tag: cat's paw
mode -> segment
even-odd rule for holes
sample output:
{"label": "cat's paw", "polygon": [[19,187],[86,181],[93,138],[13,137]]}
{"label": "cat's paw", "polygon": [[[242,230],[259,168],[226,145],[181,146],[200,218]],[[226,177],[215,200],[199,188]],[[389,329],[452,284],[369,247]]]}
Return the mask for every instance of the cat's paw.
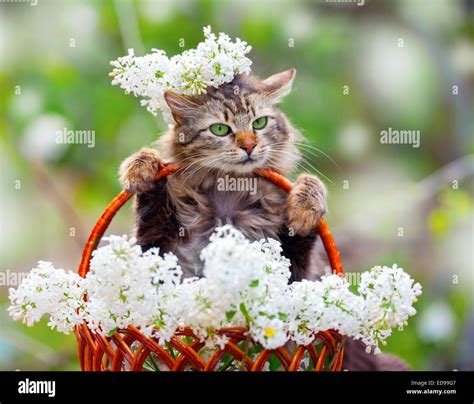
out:
{"label": "cat's paw", "polygon": [[317,225],[320,219],[327,212],[327,191],[323,183],[317,177],[303,173],[298,179],[288,198],[287,207],[287,227],[296,234],[302,236],[307,236]]}
{"label": "cat's paw", "polygon": [[124,190],[131,193],[136,193],[138,194],[146,192],[153,188],[155,182],[155,178],[161,165],[161,162],[157,151],[149,148],[143,148],[138,152],[130,156],[122,162],[119,171],[120,177],[120,181]]}

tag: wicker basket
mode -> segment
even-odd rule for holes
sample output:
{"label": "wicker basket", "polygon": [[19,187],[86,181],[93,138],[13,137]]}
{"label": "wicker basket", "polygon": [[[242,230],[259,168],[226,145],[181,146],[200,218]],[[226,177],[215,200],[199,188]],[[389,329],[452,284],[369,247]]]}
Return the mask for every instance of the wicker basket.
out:
{"label": "wicker basket", "polygon": [[[139,329],[132,327],[117,330],[113,336],[105,337],[89,330],[85,323],[75,329],[78,345],[78,352],[81,369],[85,371],[140,371],[149,369],[148,365],[151,360],[156,370],[182,371],[186,370],[205,371],[223,370],[225,362],[239,363],[239,368],[251,371],[261,371],[276,366],[287,371],[298,371],[305,359],[305,368],[317,371],[325,370],[338,371],[342,369],[344,350],[342,337],[336,332],[331,330],[318,333],[313,343],[306,346],[296,346],[288,344],[275,350],[264,349],[248,337],[244,327],[228,327],[215,331],[219,334],[228,337],[229,341],[223,349],[217,348],[210,352],[189,328],[179,329],[166,345],[160,346],[157,341],[142,334]],[[116,213],[133,196],[122,191],[111,202],[94,227],[84,249],[78,272],[84,278],[88,271],[92,254]],[[321,220],[317,228],[334,273],[344,276],[339,254],[332,236],[324,220]],[[254,172],[288,192],[292,189],[292,183],[278,173],[268,170],[259,169]],[[176,171],[180,168],[173,165],[165,165],[156,176],[157,182]],[[248,353],[251,345],[253,354]]]}

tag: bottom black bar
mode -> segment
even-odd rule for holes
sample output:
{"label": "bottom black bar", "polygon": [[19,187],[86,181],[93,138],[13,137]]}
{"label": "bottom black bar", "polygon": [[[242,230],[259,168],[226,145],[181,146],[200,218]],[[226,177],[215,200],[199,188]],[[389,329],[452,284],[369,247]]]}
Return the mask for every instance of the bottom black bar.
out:
{"label": "bottom black bar", "polygon": [[0,372],[0,404],[20,402],[81,402],[85,403],[98,402],[127,402],[135,404],[141,402],[172,403],[186,402],[190,403],[269,402],[305,403],[330,402],[370,402],[387,403],[391,402],[474,403],[473,372],[392,372],[292,373],[276,372],[254,373],[234,372],[222,373],[164,372],[130,373],[48,372]]}

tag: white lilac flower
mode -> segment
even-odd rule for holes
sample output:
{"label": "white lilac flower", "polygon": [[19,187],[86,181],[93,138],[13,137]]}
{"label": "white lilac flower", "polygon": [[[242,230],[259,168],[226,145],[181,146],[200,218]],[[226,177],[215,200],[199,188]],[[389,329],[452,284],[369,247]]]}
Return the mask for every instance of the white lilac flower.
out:
{"label": "white lilac flower", "polygon": [[[362,276],[358,294],[351,293],[347,280],[336,275],[323,276],[319,282],[306,280],[289,284],[291,262],[283,256],[280,242],[270,239],[250,242],[240,231],[229,225],[217,228],[200,255],[204,265],[204,277],[183,279],[177,258],[169,253],[160,256],[157,248],[143,252],[134,239],[114,236],[104,239],[109,243],[94,252],[90,270],[85,279],[73,273],[55,269],[50,263],[40,262],[17,290],[10,289],[11,306],[8,310],[13,318],[32,325],[45,315],[50,315],[49,326],[66,333],[85,320],[92,331],[108,336],[117,329],[132,326],[139,327],[146,335],[157,339],[162,345],[168,341],[179,327],[189,327],[210,348],[216,346],[223,347],[228,339],[215,331],[225,326],[246,326],[252,339],[268,349],[276,349],[291,340],[303,346],[311,343],[318,332],[333,329],[343,335],[364,341],[369,351],[380,352],[379,344],[384,344],[394,327],[402,327],[416,312],[413,305],[422,288],[399,267],[376,267]],[[82,298],[87,294],[87,302]]]}
{"label": "white lilac flower", "polygon": [[161,258],[158,249],[151,249],[143,254],[135,239],[129,240],[125,237],[112,236],[107,238],[109,245],[100,248],[94,252],[91,262],[91,268],[86,278],[85,284],[88,300],[87,304],[88,312],[86,319],[90,328],[105,334],[109,334],[118,328],[125,328],[129,325],[145,327],[152,322],[157,328],[158,336],[170,335],[170,327],[173,322],[171,318],[166,315],[169,296],[181,279],[182,273],[175,256],[171,254],[166,254]]}
{"label": "white lilac flower", "polygon": [[9,288],[9,297],[11,304],[7,311],[14,320],[21,320],[29,326],[37,322],[46,314],[50,314],[49,326],[67,334],[78,324],[83,322],[83,310],[84,305],[83,298],[83,278],[76,274],[71,272],[66,273],[63,269],[55,269],[52,263],[40,261],[38,267],[34,268],[17,289]]}
{"label": "white lilac flower", "polygon": [[170,58],[162,50],[152,49],[152,53],[142,56],[135,56],[133,49],[129,49],[128,54],[110,63],[114,68],[111,74],[113,77],[112,84],[120,86],[127,94],[131,93],[135,96],[142,98],[141,105],[146,107],[149,112],[156,115],[158,110],[162,110],[167,121],[171,123],[169,110],[164,100],[163,94],[167,90],[171,90],[180,94],[191,95],[205,93],[207,87],[211,86],[216,88],[222,84],[231,82],[237,74],[249,74],[252,61],[244,55],[250,52],[251,48],[248,44],[238,38],[233,42],[228,35],[221,33],[217,36],[212,32],[209,26],[203,29],[205,40],[194,49],[187,50]]}
{"label": "white lilac flower", "polygon": [[391,334],[391,329],[395,327],[402,329],[407,323],[408,318],[416,314],[413,304],[417,301],[417,297],[422,294],[421,285],[417,283],[402,269],[395,264],[391,267],[385,267],[376,266],[369,271],[362,274],[358,291],[364,299],[363,324],[362,340],[368,345],[377,347],[379,341],[384,343],[386,338]]}

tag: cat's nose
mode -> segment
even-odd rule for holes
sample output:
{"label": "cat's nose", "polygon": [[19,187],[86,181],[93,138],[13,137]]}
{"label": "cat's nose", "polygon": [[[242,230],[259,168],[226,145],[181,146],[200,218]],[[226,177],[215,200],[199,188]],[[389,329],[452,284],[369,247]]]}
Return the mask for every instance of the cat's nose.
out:
{"label": "cat's nose", "polygon": [[254,144],[249,144],[245,146],[240,146],[240,148],[244,150],[250,156],[253,151],[257,145],[255,144],[257,143],[252,143]]}
{"label": "cat's nose", "polygon": [[238,147],[245,151],[249,156],[253,151],[257,145],[257,140],[255,134],[251,132],[241,132],[236,134],[236,140]]}

